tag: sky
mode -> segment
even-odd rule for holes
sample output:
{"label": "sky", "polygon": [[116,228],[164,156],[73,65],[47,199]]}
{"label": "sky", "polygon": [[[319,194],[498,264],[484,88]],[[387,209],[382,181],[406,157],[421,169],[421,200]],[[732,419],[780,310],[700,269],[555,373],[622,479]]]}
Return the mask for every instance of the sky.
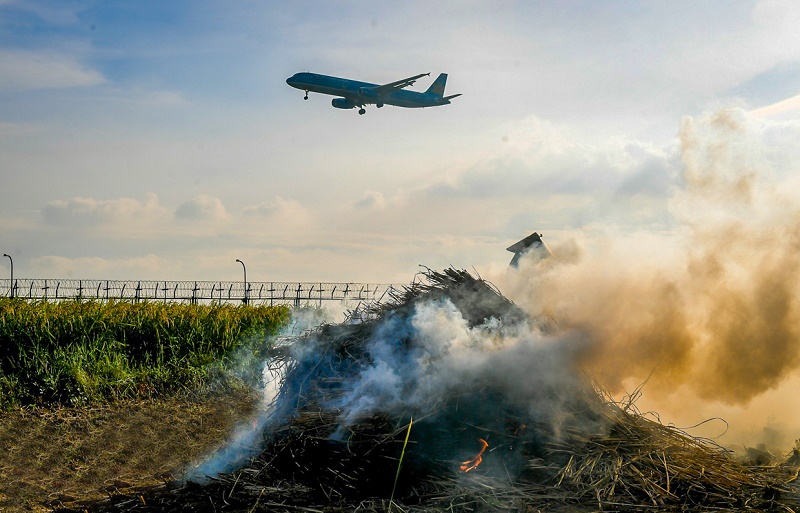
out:
{"label": "sky", "polygon": [[[598,364],[613,390],[632,389],[660,366],[649,388],[678,417],[693,396],[696,414],[723,412],[741,420],[758,410],[760,423],[747,429],[783,425],[800,432],[800,419],[776,416],[800,381],[800,332],[799,280],[800,186],[800,4],[793,1],[534,1],[370,2],[0,0],[0,250],[13,256],[15,277],[153,280],[238,280],[245,261],[250,281],[409,283],[420,269],[452,266],[479,272],[526,308],[555,315],[594,341],[584,360]],[[421,91],[441,72],[449,73],[446,94],[462,93],[451,105],[422,109],[368,106],[366,115],[332,108],[331,97],[292,89],[284,80],[303,70],[380,84],[430,72],[410,89]],[[508,272],[508,246],[535,231],[542,233],[554,258]]]}
{"label": "sky", "polygon": [[[681,119],[727,105],[777,116],[800,112],[800,39],[796,31],[800,10],[793,2],[413,2],[282,2],[1,0],[0,19],[0,250],[13,256],[17,277],[47,278],[206,280],[239,279],[241,258],[252,280],[409,282],[420,266],[486,269],[508,263],[507,246],[537,230],[549,241],[565,239],[589,226],[607,226],[626,233],[670,230],[673,224],[666,202],[682,179],[676,139]],[[312,93],[308,101],[284,82],[288,76],[305,70],[382,84],[420,73],[449,73],[446,94],[463,93],[451,105],[429,109],[369,108],[367,115],[331,108],[331,97]],[[411,88],[425,90],[427,76]]]}

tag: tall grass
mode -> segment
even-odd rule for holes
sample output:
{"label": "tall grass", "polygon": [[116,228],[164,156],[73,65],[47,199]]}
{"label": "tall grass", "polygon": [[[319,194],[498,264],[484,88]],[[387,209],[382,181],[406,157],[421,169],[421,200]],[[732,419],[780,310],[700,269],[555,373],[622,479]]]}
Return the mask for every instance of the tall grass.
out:
{"label": "tall grass", "polygon": [[0,406],[35,404],[77,405],[120,398],[150,396],[201,387],[208,384],[231,363],[233,355],[242,351],[259,352],[265,339],[276,334],[290,319],[289,307],[213,305],[147,302],[140,303],[84,301],[67,301],[55,302],[0,298]]}

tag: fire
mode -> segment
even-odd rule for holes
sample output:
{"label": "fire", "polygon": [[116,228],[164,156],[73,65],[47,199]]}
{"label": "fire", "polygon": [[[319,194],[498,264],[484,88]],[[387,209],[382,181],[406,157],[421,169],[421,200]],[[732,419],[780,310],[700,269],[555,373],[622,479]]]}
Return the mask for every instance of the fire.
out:
{"label": "fire", "polygon": [[483,439],[479,437],[479,441],[482,443],[482,447],[477,455],[473,458],[464,462],[460,466],[460,470],[465,473],[475,469],[481,464],[482,460],[482,455],[487,447],[488,447],[488,443]]}
{"label": "fire", "polygon": [[[527,425],[523,423],[519,425],[519,426],[514,432],[512,436],[515,438],[523,431],[527,428]],[[513,443],[509,445],[509,448],[513,450],[515,448],[514,447]]]}

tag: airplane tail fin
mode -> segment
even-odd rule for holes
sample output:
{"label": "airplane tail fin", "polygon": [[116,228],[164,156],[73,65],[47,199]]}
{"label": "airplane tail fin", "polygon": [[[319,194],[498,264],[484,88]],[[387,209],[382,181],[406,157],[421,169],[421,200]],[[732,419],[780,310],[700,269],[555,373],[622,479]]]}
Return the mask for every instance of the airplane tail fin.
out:
{"label": "airplane tail fin", "polygon": [[441,97],[443,97],[448,74],[442,72],[435,81],[431,85],[426,91],[425,94],[432,94]]}

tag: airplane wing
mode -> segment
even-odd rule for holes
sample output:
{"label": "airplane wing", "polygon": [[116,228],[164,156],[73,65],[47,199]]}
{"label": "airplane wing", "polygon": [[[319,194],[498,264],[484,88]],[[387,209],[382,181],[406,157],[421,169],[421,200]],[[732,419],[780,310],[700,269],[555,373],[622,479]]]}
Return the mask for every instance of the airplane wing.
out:
{"label": "airplane wing", "polygon": [[421,74],[401,80],[378,86],[373,90],[380,95],[384,95],[393,92],[393,91],[407,87],[415,83],[415,81],[424,76],[429,76],[431,73],[424,73],[426,74]]}

